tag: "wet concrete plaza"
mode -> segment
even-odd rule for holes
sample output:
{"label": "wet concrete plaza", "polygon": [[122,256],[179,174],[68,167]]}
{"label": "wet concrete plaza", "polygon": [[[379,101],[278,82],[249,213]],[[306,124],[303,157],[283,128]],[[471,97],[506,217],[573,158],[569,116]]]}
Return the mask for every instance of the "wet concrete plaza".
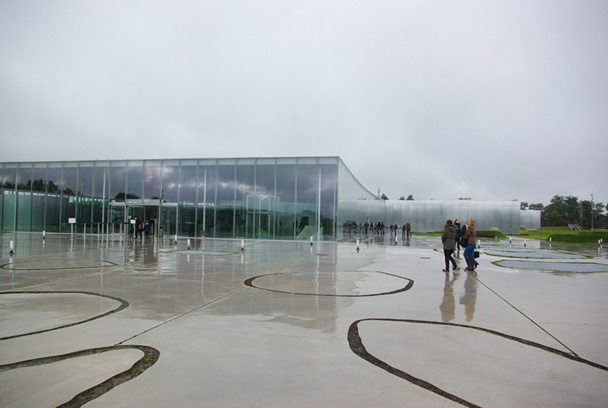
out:
{"label": "wet concrete plaza", "polygon": [[[510,241],[482,240],[478,272],[445,272],[440,237],[414,236],[408,241],[386,237],[360,238],[359,252],[354,237],[337,243],[320,243],[246,240],[241,252],[241,240],[193,239],[189,249],[185,239],[122,240],[118,237],[49,235],[0,233],[0,407],[54,407],[58,406],[117,407],[284,407],[365,407],[370,406],[455,407],[560,407],[608,405],[608,256],[595,245],[561,245],[518,239]],[[15,255],[9,255],[9,241],[13,241]]]}

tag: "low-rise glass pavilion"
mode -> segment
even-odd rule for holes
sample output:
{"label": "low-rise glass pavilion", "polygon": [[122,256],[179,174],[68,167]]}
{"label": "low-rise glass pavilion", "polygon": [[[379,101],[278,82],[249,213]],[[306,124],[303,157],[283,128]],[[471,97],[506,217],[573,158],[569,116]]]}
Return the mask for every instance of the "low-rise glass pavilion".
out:
{"label": "low-rise glass pavilion", "polygon": [[77,231],[103,232],[116,230],[126,221],[136,216],[143,221],[150,220],[153,232],[184,236],[232,237],[286,239],[316,237],[322,239],[332,239],[336,237],[338,197],[361,199],[375,199],[373,195],[363,188],[355,179],[339,157],[299,157],[295,158],[256,158],[80,161],[28,162],[0,163],[1,196],[0,201],[0,223],[2,231],[29,231],[70,232],[72,222]]}
{"label": "low-rise glass pavilion", "polygon": [[375,222],[382,219],[385,223],[412,223],[414,231],[440,230],[446,218],[482,216],[487,228],[495,227],[507,232],[519,231],[520,221],[519,202],[493,202],[489,203],[428,201],[382,201],[360,184],[339,157],[287,157],[282,158],[243,158],[21,162],[0,162],[0,227],[1,231],[58,232],[80,232],[103,233],[124,231],[134,217],[150,224],[152,233],[196,237],[272,239],[320,239],[333,240],[341,237],[343,222]]}

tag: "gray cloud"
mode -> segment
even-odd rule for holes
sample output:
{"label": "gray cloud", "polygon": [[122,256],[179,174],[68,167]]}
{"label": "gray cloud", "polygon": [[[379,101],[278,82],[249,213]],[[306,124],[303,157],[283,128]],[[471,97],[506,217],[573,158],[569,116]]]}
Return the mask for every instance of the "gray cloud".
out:
{"label": "gray cloud", "polygon": [[374,193],[378,187],[393,199],[412,194],[418,199],[516,199],[547,204],[555,193],[608,202],[608,190],[604,181],[608,100],[608,26],[608,5],[601,1],[378,1],[287,2],[207,1],[34,1],[0,2],[0,128],[2,161],[126,158],[340,155],[360,181]]}

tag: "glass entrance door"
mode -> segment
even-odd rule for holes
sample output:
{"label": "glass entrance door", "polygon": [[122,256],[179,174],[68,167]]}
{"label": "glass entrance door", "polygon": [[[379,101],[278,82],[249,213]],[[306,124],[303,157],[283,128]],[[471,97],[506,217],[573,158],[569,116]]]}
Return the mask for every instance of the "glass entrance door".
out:
{"label": "glass entrance door", "polygon": [[129,220],[135,219],[136,216],[140,221],[143,228],[143,232],[147,237],[152,236],[158,236],[159,232],[158,228],[159,224],[159,209],[158,205],[147,205],[137,203],[139,204],[128,204],[128,214]]}

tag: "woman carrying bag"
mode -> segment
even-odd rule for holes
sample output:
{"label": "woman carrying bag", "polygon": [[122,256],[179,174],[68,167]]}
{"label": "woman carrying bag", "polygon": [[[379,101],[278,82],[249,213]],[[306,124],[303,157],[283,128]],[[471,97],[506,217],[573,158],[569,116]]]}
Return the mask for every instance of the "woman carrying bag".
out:
{"label": "woman carrying bag", "polygon": [[475,220],[472,218],[468,220],[467,225],[466,232],[463,239],[466,239],[467,244],[463,255],[467,263],[467,268],[464,270],[470,271],[474,271],[478,264],[475,260],[474,254],[476,247],[476,239],[477,237],[475,225]]}

